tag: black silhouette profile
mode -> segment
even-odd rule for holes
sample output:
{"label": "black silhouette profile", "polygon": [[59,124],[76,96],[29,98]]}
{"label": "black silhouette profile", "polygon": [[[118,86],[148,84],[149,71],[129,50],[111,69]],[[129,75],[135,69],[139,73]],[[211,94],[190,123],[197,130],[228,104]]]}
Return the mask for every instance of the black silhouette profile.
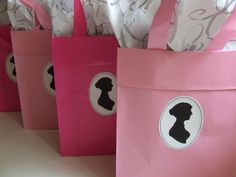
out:
{"label": "black silhouette profile", "polygon": [[15,77],[16,75],[16,71],[14,58],[13,56],[10,60],[10,61],[14,66],[14,68],[12,73]]}
{"label": "black silhouette profile", "polygon": [[115,102],[112,100],[110,98],[108,93],[111,91],[112,91],[113,86],[112,81],[111,79],[107,77],[105,77],[101,78],[95,85],[97,89],[98,87],[102,92],[98,100],[98,104],[104,108],[108,110],[112,110],[114,106]]}
{"label": "black silhouette profile", "polygon": [[51,83],[50,84],[50,88],[54,90],[55,92],[55,88],[54,75],[54,71],[53,66],[49,66],[51,67],[47,70],[47,73],[51,75],[53,77]]}
{"label": "black silhouette profile", "polygon": [[173,126],[169,131],[169,135],[177,141],[181,143],[186,144],[187,139],[189,138],[190,134],[185,128],[184,122],[190,119],[192,112],[191,111],[192,107],[190,104],[186,103],[180,103],[176,105],[169,111],[170,115],[174,116],[176,119],[176,121]]}

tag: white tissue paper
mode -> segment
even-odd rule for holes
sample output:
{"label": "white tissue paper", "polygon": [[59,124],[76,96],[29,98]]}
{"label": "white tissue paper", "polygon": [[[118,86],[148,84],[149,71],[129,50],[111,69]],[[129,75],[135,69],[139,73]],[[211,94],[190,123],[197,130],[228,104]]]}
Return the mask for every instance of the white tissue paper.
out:
{"label": "white tissue paper", "polygon": [[103,0],[108,3],[110,21],[112,25],[115,34],[118,40],[121,47],[128,48],[147,48],[147,44],[148,36],[154,16],[161,3],[161,0]]}
{"label": "white tissue paper", "polygon": [[236,2],[236,0],[177,0],[177,3],[172,23],[171,28],[169,32],[168,44],[171,49],[175,51],[183,51],[187,50],[194,51],[204,50],[207,49],[210,43],[218,33],[221,29],[231,14],[234,9]]}
{"label": "white tissue paper", "polygon": [[50,8],[51,8],[52,29],[54,37],[55,36],[69,36],[72,34],[73,30],[73,19],[74,15],[73,6],[73,0],[48,0]]}
{"label": "white tissue paper", "polygon": [[41,29],[49,30],[52,29],[51,19],[50,16],[51,10],[48,4],[48,0],[20,0],[22,4],[23,4],[34,12],[36,20],[37,20]]}
{"label": "white tissue paper", "polygon": [[10,24],[10,20],[7,12],[7,0],[0,0],[0,25],[6,25]]}
{"label": "white tissue paper", "polygon": [[231,40],[233,41],[229,41],[228,44],[227,42],[223,50],[226,51],[232,51],[236,50],[236,40]]}
{"label": "white tissue paper", "polygon": [[35,15],[33,11],[25,6],[18,0],[8,0],[8,13],[10,18],[11,24],[14,30],[31,30],[35,28],[37,24],[36,23],[35,19]]}
{"label": "white tissue paper", "polygon": [[85,15],[87,24],[87,31],[88,35],[112,35],[114,34],[109,18],[109,16],[108,1],[106,0],[103,1],[99,0],[81,0],[81,4],[82,3]]}

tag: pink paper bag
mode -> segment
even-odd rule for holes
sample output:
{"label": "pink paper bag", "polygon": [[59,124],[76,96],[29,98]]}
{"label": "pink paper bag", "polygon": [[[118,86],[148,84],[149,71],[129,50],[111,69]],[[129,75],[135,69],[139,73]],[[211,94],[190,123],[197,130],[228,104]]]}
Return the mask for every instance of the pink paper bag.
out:
{"label": "pink paper bag", "polygon": [[51,31],[45,30],[33,30],[31,31],[12,31],[11,33],[12,37],[13,49],[15,57],[15,61],[17,70],[18,84],[21,104],[22,110],[23,122],[24,128],[31,129],[57,129],[57,117],[56,106],[55,93],[54,76],[52,63],[51,58]]}
{"label": "pink paper bag", "polygon": [[[119,49],[118,54],[117,86],[118,84],[117,117],[117,177],[235,177],[236,173],[236,140],[234,136],[236,133],[236,79],[234,76],[236,72],[235,68],[236,64],[236,52],[209,51],[207,52],[185,52],[175,53],[170,51],[162,50]],[[165,40],[160,40],[158,46],[166,47],[163,42]],[[158,38],[150,38],[151,42],[158,41]],[[162,6],[169,1],[163,1]]]}
{"label": "pink paper bag", "polygon": [[16,70],[15,66],[14,57],[12,53],[11,39],[10,32],[10,26],[0,26],[0,78],[0,112],[11,111],[19,111],[20,109],[20,104],[18,91],[16,75]]}
{"label": "pink paper bag", "polygon": [[52,39],[53,59],[55,70],[55,81],[57,89],[56,95],[57,99],[59,126],[61,149],[61,154],[65,156],[94,155],[109,155],[115,153],[116,143],[116,57],[116,52],[118,44],[114,36],[86,36],[86,24],[83,10],[79,0],[75,0],[75,8],[74,35],[71,37],[55,37]]}

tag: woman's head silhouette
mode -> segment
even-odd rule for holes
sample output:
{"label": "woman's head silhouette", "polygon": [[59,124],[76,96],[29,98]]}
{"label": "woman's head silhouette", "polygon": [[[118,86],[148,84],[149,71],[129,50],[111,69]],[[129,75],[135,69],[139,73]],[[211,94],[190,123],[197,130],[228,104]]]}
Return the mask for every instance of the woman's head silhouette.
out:
{"label": "woman's head silhouette", "polygon": [[190,134],[185,128],[184,122],[190,119],[190,118],[192,114],[192,110],[191,112],[192,107],[190,104],[186,103],[180,103],[176,105],[171,109],[170,109],[169,113],[176,118],[176,121],[173,126],[169,131],[169,135],[175,139],[177,141],[181,143],[186,143],[187,139],[189,138]]}
{"label": "woman's head silhouette", "polygon": [[192,106],[190,104],[186,103],[180,103],[176,105],[169,111],[170,115],[172,115],[176,117],[177,121],[179,121],[183,122],[190,119],[190,118],[192,114],[192,110],[191,112]]}
{"label": "woman's head silhouette", "polygon": [[47,73],[51,75],[52,77],[52,79],[50,84],[51,90],[52,88],[55,92],[55,87],[54,74],[54,70],[53,66],[50,66],[48,70],[47,69]]}
{"label": "woman's head silhouette", "polygon": [[112,91],[113,86],[112,81],[113,80],[107,77],[104,77],[100,79],[95,85],[95,87],[100,89],[102,93],[101,94],[98,100],[98,104],[104,108],[108,110],[112,110],[115,104],[116,103],[112,100],[111,99],[108,93],[108,92]]}
{"label": "woman's head silhouette", "polygon": [[14,68],[12,72],[13,75],[16,76],[16,70],[15,66],[14,55],[10,60],[10,61],[14,66]]}
{"label": "woman's head silhouette", "polygon": [[109,92],[112,91],[113,86],[112,81],[111,79],[107,77],[104,77],[101,79],[95,84],[96,88],[100,88],[99,89],[105,92]]}

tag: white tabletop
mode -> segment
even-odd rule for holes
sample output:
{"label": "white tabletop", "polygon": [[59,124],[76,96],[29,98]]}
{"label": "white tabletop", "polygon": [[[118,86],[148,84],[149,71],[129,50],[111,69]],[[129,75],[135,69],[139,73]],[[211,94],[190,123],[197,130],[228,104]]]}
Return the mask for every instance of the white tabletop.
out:
{"label": "white tabletop", "polygon": [[0,113],[0,177],[115,177],[115,156],[97,157],[60,157],[58,150],[58,131],[38,131],[24,130],[21,125],[21,113]]}

